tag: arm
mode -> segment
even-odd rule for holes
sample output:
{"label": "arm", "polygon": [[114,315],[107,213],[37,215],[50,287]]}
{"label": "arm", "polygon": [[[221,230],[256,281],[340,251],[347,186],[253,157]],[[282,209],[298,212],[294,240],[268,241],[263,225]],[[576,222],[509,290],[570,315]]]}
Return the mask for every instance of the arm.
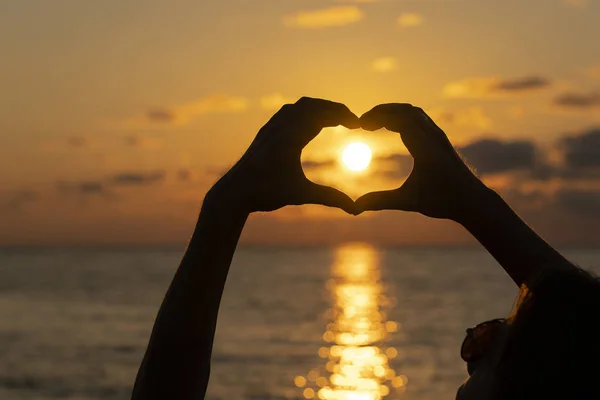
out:
{"label": "arm", "polygon": [[463,217],[458,220],[488,251],[506,271],[517,285],[525,284],[531,288],[539,279],[544,272],[552,270],[573,271],[576,267],[572,264],[530,228],[495,191],[489,190],[476,202],[474,207]]}
{"label": "arm", "polygon": [[316,99],[303,98],[293,105],[286,105],[261,129],[245,154],[213,187],[206,195],[199,218],[185,254],[168,290],[157,316],[148,346],[137,376],[132,396],[133,400],[187,400],[204,398],[209,381],[210,363],[219,307],[231,261],[245,222],[250,213],[256,211],[272,211],[288,205],[319,204],[343,209],[349,213],[356,214],[353,201],[340,191],[310,182],[303,173],[300,158],[303,147],[315,137],[323,127],[342,125],[352,129],[359,126],[358,118],[342,104]]}
{"label": "arm", "polygon": [[463,225],[490,253],[500,264],[517,285],[526,284],[531,287],[545,270],[568,270],[576,268],[541,238],[518,217],[499,195],[484,185],[465,164],[441,129],[420,109],[407,104],[382,104],[360,117],[362,127],[367,130],[376,130],[384,127],[400,134],[405,145],[414,158],[414,168],[404,184],[398,189],[366,194],[355,201],[361,210],[374,210],[393,209],[419,212],[430,217],[451,219]]}
{"label": "arm", "polygon": [[132,399],[182,399],[203,398],[208,385],[211,356],[219,306],[230,265],[238,241],[248,214],[243,212],[231,212],[224,203],[222,207],[216,206],[209,201],[205,201],[187,250],[173,279],[157,316],[149,344],[134,386]]}

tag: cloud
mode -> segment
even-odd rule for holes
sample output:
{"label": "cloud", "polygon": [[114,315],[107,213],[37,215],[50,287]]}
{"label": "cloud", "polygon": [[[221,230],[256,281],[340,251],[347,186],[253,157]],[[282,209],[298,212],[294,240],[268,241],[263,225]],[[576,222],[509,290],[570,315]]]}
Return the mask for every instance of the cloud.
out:
{"label": "cloud", "polygon": [[70,148],[81,148],[85,147],[89,145],[89,141],[86,137],[80,136],[72,136],[67,139],[67,142]]}
{"label": "cloud", "polygon": [[260,105],[262,109],[267,110],[277,110],[283,106],[284,104],[293,103],[296,101],[291,98],[285,96],[277,92],[275,93],[265,95],[260,98]]}
{"label": "cloud", "polygon": [[478,98],[491,97],[495,95],[502,95],[522,93],[549,87],[551,83],[548,79],[537,76],[527,76],[522,78],[506,79],[495,77],[488,77],[470,78],[446,84],[443,90],[443,94],[447,97],[454,98]]}
{"label": "cloud", "polygon": [[594,128],[575,135],[563,137],[557,145],[562,152],[563,159],[565,166],[568,170],[568,175],[578,175],[585,174],[586,170],[593,168],[600,168],[600,128]]}
{"label": "cloud", "polygon": [[30,189],[24,189],[14,192],[9,198],[7,203],[7,207],[14,210],[18,209],[22,207],[26,204],[31,203],[38,201],[40,196],[38,192]]}
{"label": "cloud", "polygon": [[493,91],[493,87],[498,84],[499,78],[468,78],[463,80],[454,82],[447,83],[443,90],[443,94],[447,97],[456,98],[475,97],[473,98],[485,97]]}
{"label": "cloud", "polygon": [[333,167],[337,164],[336,160],[332,159],[328,159],[326,160],[303,160],[302,163],[302,167],[305,169],[313,169],[328,168]]}
{"label": "cloud", "polygon": [[[391,155],[377,156],[372,159],[371,167],[374,175],[381,175],[393,179],[406,177],[412,171],[413,160],[412,156],[408,154],[389,154]],[[328,159],[316,160],[302,160],[302,166],[304,170],[315,170],[325,168],[333,168],[337,166],[339,161],[333,157]]]}
{"label": "cloud", "polygon": [[398,25],[402,26],[403,27],[412,27],[421,25],[423,23],[423,19],[421,15],[416,13],[403,13],[398,17],[397,21]]}
{"label": "cloud", "polygon": [[100,196],[105,197],[114,197],[113,187],[128,186],[142,186],[149,185],[163,181],[165,178],[165,171],[137,172],[126,171],[120,172],[102,179],[95,180],[69,181],[62,180],[57,182],[56,186],[59,192],[66,195]]}
{"label": "cloud", "polygon": [[163,123],[170,123],[175,121],[176,117],[175,113],[169,109],[161,108],[155,108],[157,109],[152,109],[148,111],[146,115],[148,120],[152,122]]}
{"label": "cloud", "polygon": [[70,182],[59,181],[57,184],[58,191],[65,194],[98,195],[102,195],[106,193],[106,185],[101,181],[92,181]]}
{"label": "cloud", "polygon": [[[412,170],[413,164],[413,159],[411,155],[405,154],[393,154],[389,155],[376,157],[373,161],[378,170],[377,174],[381,174],[388,179],[402,179],[407,177]],[[390,168],[386,168],[386,164],[392,164]]]}
{"label": "cloud", "polygon": [[357,22],[363,19],[364,15],[362,11],[357,6],[339,6],[317,10],[299,12],[295,14],[283,17],[283,24],[288,27],[301,28],[319,28],[343,26]]}
{"label": "cloud", "polygon": [[433,119],[443,124],[444,123],[452,124],[457,126],[474,127],[480,129],[488,129],[493,125],[493,121],[488,117],[480,106],[473,106],[467,108],[449,111],[442,109],[434,109],[429,112]]}
{"label": "cloud", "polygon": [[191,181],[193,178],[193,173],[191,169],[189,168],[181,168],[177,171],[177,175],[180,181]]}
{"label": "cloud", "polygon": [[125,144],[126,146],[140,149],[144,149],[153,150],[158,149],[162,147],[162,141],[158,140],[159,139],[145,137],[138,135],[129,135],[124,138]]}
{"label": "cloud", "polygon": [[600,187],[600,127],[595,127],[560,137],[549,147],[538,147],[534,142],[525,140],[517,141],[504,141],[497,138],[491,138],[478,140],[458,149],[461,154],[477,171],[481,175],[519,173],[518,178],[542,182],[554,179],[562,185],[582,185],[588,187],[592,185]]}
{"label": "cloud", "polygon": [[372,69],[377,72],[388,72],[394,70],[396,67],[396,59],[393,57],[382,57],[373,61],[372,65]]}
{"label": "cloud", "polygon": [[157,124],[172,124],[181,125],[186,124],[195,118],[209,114],[230,113],[236,113],[245,111],[248,107],[248,102],[245,98],[241,97],[224,94],[213,94],[190,102],[184,103],[170,107],[159,107],[148,110],[140,122],[139,118],[132,121],[133,125],[138,125],[142,122]]}
{"label": "cloud", "polygon": [[165,180],[165,171],[158,170],[160,171],[144,172],[121,172],[116,174],[112,176],[110,180],[112,184],[122,186],[137,186],[153,184]]}
{"label": "cloud", "polygon": [[587,217],[591,217],[595,218],[600,217],[600,191],[577,189],[561,189],[556,193],[555,198],[557,204],[565,210],[573,214],[581,215]]}
{"label": "cloud", "polygon": [[590,92],[586,93],[576,92],[566,92],[561,94],[554,98],[553,103],[558,106],[568,109],[572,109],[587,110],[600,107],[600,92]]}
{"label": "cloud", "polygon": [[503,142],[497,139],[482,139],[459,149],[460,154],[465,158],[468,163],[474,167],[480,175],[499,173],[521,169],[528,170],[533,170],[536,163],[536,150],[535,146],[532,142],[526,141]]}
{"label": "cloud", "polygon": [[548,79],[537,76],[527,76],[529,77],[518,78],[510,80],[502,80],[498,82],[494,89],[502,91],[519,91],[535,89],[542,88],[550,85],[550,81]]}

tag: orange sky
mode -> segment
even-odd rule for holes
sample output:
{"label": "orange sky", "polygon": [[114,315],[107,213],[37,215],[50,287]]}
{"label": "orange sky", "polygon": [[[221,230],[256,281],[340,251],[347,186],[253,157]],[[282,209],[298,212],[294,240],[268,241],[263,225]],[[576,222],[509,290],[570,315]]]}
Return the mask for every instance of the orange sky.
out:
{"label": "orange sky", "polygon": [[[500,191],[534,228],[558,244],[600,245],[600,41],[600,0],[538,0],[518,1],[466,0],[301,0],[141,1],[106,0],[101,2],[20,0],[1,6],[0,29],[0,245],[31,244],[113,244],[186,243],[206,190],[243,152],[261,126],[283,104],[305,95],[343,102],[359,115],[380,102],[409,102],[423,107],[440,125],[486,182]],[[390,212],[352,217],[338,211],[312,206],[287,208],[276,213],[253,215],[242,238],[245,243],[324,243],[358,240],[389,244],[471,244],[471,239],[453,223],[429,220],[422,216]],[[371,133],[330,128],[309,145],[303,155],[307,175],[313,180],[339,187],[354,197],[370,190],[395,187],[402,182],[411,164],[398,137],[390,132]],[[338,164],[340,148],[350,140],[363,140],[372,146],[375,160],[366,174],[351,174]]]}

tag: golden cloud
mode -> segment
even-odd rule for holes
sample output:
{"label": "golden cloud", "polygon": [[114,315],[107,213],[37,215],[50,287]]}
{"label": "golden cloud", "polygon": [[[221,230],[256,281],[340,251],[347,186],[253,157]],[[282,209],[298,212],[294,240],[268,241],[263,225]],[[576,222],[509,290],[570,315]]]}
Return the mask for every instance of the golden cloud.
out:
{"label": "golden cloud", "polygon": [[465,97],[483,97],[489,94],[492,87],[500,80],[497,78],[491,77],[493,78],[468,78],[461,81],[447,83],[443,90],[444,96],[456,98]]}
{"label": "golden cloud", "polygon": [[150,124],[157,125],[185,125],[195,118],[205,115],[211,114],[230,113],[237,113],[245,111],[248,107],[248,102],[246,98],[224,94],[213,94],[204,97],[197,100],[172,106],[150,108],[144,115],[133,118],[125,122],[125,127],[136,128]]}
{"label": "golden cloud", "polygon": [[396,67],[396,62],[395,58],[391,57],[381,57],[372,62],[372,66],[373,70],[377,72],[388,72],[394,70]]}
{"label": "golden cloud", "polygon": [[588,92],[568,91],[570,92],[565,92],[558,95],[554,98],[553,103],[556,106],[562,107],[566,109],[575,110],[590,110],[600,108],[600,92]]}
{"label": "golden cloud", "polygon": [[277,92],[275,93],[265,95],[260,98],[260,106],[265,110],[277,110],[283,106],[284,104],[293,103],[296,101]]}
{"label": "golden cloud", "polygon": [[493,125],[493,121],[485,114],[482,107],[474,106],[452,111],[441,108],[435,108],[428,111],[429,115],[437,122],[451,124],[458,126],[471,127],[484,130],[489,128]]}
{"label": "golden cloud", "polygon": [[414,13],[402,13],[398,18],[397,22],[400,26],[405,27],[412,27],[417,26],[422,24],[423,20],[423,19],[420,14]]}
{"label": "golden cloud", "polygon": [[200,99],[196,101],[179,105],[172,110],[180,123],[185,123],[196,117],[208,114],[223,113],[233,113],[247,110],[248,104],[247,100],[241,97],[237,97],[223,94],[215,94]]}
{"label": "golden cloud", "polygon": [[137,135],[130,135],[125,137],[125,142],[126,146],[139,149],[152,150],[157,150],[162,148],[163,142],[159,139]]}
{"label": "golden cloud", "polygon": [[486,129],[490,128],[493,124],[492,120],[486,115],[481,107],[475,106],[463,110],[455,114],[454,122],[458,125],[463,126],[471,126],[482,129]]}
{"label": "golden cloud", "polygon": [[467,78],[460,81],[447,83],[443,89],[443,96],[450,98],[476,98],[491,97],[511,93],[523,93],[550,86],[550,81],[542,77],[536,76],[528,76],[520,78],[508,79],[497,77],[479,77]]}
{"label": "golden cloud", "polygon": [[319,10],[298,12],[298,13],[284,17],[283,22],[285,26],[297,28],[318,28],[342,26],[360,21],[364,16],[363,12],[356,6],[339,6]]}

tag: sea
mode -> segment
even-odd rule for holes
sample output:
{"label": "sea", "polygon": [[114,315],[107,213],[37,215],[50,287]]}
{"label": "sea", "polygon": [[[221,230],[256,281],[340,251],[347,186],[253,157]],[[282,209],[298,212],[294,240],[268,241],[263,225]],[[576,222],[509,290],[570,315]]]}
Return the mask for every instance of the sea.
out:
{"label": "sea", "polygon": [[[467,328],[479,322],[510,314],[518,290],[494,259],[481,248],[382,248],[362,243],[349,243],[331,247],[238,247],[232,266],[220,310],[207,400],[297,400],[301,399],[350,400],[404,399],[417,400],[453,399],[458,385],[468,376],[458,352]],[[153,248],[0,248],[0,400],[66,399],[77,400],[128,400],[161,301],[185,248]],[[600,273],[600,249],[563,249],[563,254],[582,267]]]}

